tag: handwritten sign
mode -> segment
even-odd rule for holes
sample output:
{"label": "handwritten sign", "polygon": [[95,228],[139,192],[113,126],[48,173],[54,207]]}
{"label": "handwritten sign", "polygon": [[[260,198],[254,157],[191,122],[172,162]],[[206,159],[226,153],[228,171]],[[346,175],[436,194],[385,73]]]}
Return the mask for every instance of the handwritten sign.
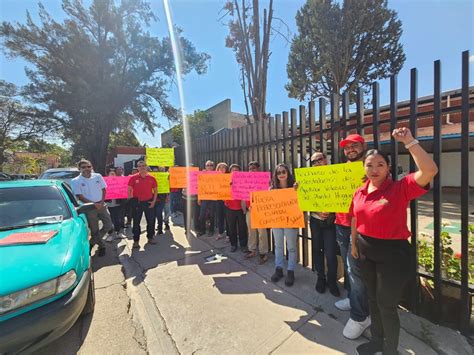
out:
{"label": "handwritten sign", "polygon": [[155,178],[157,182],[157,186],[158,194],[166,194],[170,192],[169,176],[169,172],[150,172],[150,176],[151,174]]}
{"label": "handwritten sign", "polygon": [[105,200],[120,199],[126,199],[128,196],[128,183],[131,176],[105,176],[104,179],[107,185]]}
{"label": "handwritten sign", "polygon": [[146,161],[149,166],[170,167],[174,165],[174,148],[146,148]]}
{"label": "handwritten sign", "polygon": [[297,192],[292,188],[265,191],[251,192],[251,228],[304,228],[304,216],[298,205]]}
{"label": "handwritten sign", "polygon": [[186,188],[187,184],[187,174],[192,171],[199,171],[199,167],[170,167],[169,171],[170,175],[170,187],[173,188]]}
{"label": "handwritten sign", "polygon": [[189,174],[189,194],[192,195],[197,195],[198,193],[198,176],[201,174],[216,174],[219,172],[213,171],[191,171],[187,174]]}
{"label": "handwritten sign", "polygon": [[335,212],[341,212],[348,213],[353,195],[356,189],[362,185],[362,180],[365,175],[364,168],[362,162],[354,162],[352,163],[347,163],[306,168],[301,168],[295,169],[295,176],[298,183],[298,199],[301,210],[306,211]]}
{"label": "handwritten sign", "polygon": [[250,193],[254,191],[264,191],[269,189],[270,172],[232,172],[232,195],[233,199],[243,200],[250,201]]}
{"label": "handwritten sign", "polygon": [[198,199],[203,200],[232,200],[231,187],[231,174],[223,174],[219,173],[213,174],[203,173],[201,172],[198,176]]}

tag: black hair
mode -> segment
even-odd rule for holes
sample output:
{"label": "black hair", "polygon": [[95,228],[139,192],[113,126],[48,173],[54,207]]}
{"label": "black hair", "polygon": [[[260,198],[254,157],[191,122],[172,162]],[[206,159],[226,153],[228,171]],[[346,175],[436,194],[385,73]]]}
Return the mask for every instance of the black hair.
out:
{"label": "black hair", "polygon": [[364,154],[363,161],[365,165],[365,162],[368,157],[373,156],[380,155],[384,160],[389,167],[390,165],[390,159],[388,155],[386,153],[376,149],[370,149]]}
{"label": "black hair", "polygon": [[288,165],[281,163],[276,166],[276,167],[273,174],[271,182],[271,189],[280,189],[279,182],[277,175],[277,169],[283,167],[287,172],[287,186],[288,188],[293,187],[293,186],[295,182],[294,178]]}
{"label": "black hair", "polygon": [[258,167],[256,168],[260,168],[260,166],[259,162],[255,161],[252,161],[248,163],[248,167],[253,166]]}

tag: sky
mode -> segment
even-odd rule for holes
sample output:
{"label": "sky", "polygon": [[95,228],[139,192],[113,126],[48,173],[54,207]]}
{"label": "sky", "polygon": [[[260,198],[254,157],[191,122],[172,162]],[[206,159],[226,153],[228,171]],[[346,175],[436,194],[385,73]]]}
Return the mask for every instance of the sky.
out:
{"label": "sky", "polygon": [[[410,75],[410,68],[418,68],[418,97],[433,95],[433,61],[441,60],[443,91],[461,88],[461,53],[465,50],[470,50],[470,86],[474,75],[474,0],[388,0],[388,7],[396,11],[402,23],[403,32],[401,40],[406,57],[404,66],[398,75],[398,95],[400,101],[409,99]],[[190,113],[198,109],[204,110],[227,98],[232,99],[232,112],[246,113],[239,79],[239,69],[232,50],[225,47],[225,38],[228,32],[226,24],[229,19],[219,20],[224,0],[170,0],[174,23],[183,30],[183,35],[191,41],[199,51],[207,52],[211,57],[207,73],[203,75],[192,73],[186,76],[183,82],[186,112]],[[280,36],[275,35],[270,44],[271,55],[269,65],[267,89],[267,113],[275,114],[308,104],[289,98],[284,86],[287,82],[286,66],[291,45]],[[27,9],[35,21],[38,9],[36,0],[0,0],[0,21],[25,23]],[[18,85],[25,85],[28,80],[24,73],[25,62],[18,58],[10,59],[0,52],[0,78]],[[296,12],[307,2],[303,0],[274,0],[274,17],[279,18],[288,25],[292,37],[297,34],[295,18]],[[151,34],[161,37],[168,35],[163,1],[150,1],[153,11],[160,19],[149,28]],[[171,126],[166,118],[159,116],[155,118],[164,128],[157,131],[154,137],[142,132],[141,127],[137,127],[137,136],[141,142],[151,146],[161,146],[160,133]],[[64,18],[59,0],[43,0],[42,3],[55,20],[60,21]],[[384,80],[380,82],[381,105],[389,104],[389,89],[388,80]],[[179,107],[179,98],[176,86],[170,86],[170,102]],[[286,32],[286,27],[274,19],[274,25],[282,31]],[[268,0],[261,0],[261,9],[268,4]]]}

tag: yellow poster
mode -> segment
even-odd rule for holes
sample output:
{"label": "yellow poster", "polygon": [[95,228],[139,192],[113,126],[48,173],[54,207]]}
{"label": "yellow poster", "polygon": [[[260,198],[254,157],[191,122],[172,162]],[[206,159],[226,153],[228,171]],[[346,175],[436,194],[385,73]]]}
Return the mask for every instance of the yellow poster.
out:
{"label": "yellow poster", "polygon": [[365,174],[364,168],[362,162],[354,162],[352,163],[347,163],[305,168],[299,168],[295,169],[295,177],[298,184],[298,190],[297,190],[299,206],[303,211],[330,212],[341,212],[348,213],[353,195],[356,189],[362,185]]}
{"label": "yellow poster", "polygon": [[149,174],[156,178],[158,190],[158,194],[163,194],[170,193],[169,174],[168,172],[150,172]]}
{"label": "yellow poster", "polygon": [[266,191],[255,191],[251,193],[251,228],[304,228],[304,216],[298,205],[296,190],[291,188]]}
{"label": "yellow poster", "polygon": [[174,148],[146,148],[146,163],[150,166],[169,167],[174,166]]}

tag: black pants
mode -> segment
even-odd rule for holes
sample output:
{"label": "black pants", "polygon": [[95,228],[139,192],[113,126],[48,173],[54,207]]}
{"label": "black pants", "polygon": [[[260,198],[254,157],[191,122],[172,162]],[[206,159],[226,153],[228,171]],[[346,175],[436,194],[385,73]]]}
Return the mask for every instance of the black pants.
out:
{"label": "black pants", "polygon": [[[328,224],[324,221],[311,217],[310,218],[312,244],[312,256],[314,267],[318,275],[318,278],[327,278],[328,284],[336,284],[337,274],[337,258],[336,254],[337,248],[335,224]],[[325,265],[324,261],[325,257],[327,262],[327,276],[325,270]]]}
{"label": "black pants", "polygon": [[147,224],[147,238],[150,239],[154,237],[155,231],[155,208],[150,208],[149,201],[139,201],[135,199],[131,201],[133,209],[133,228],[132,226],[133,240],[135,241],[139,241],[141,232],[140,224],[144,212]]}
{"label": "black pants", "polygon": [[358,243],[361,261],[362,275],[367,288],[371,319],[371,327],[372,341],[383,345],[383,354],[398,354],[397,350],[399,341],[400,323],[397,309],[401,296],[403,288],[409,279],[410,265],[411,261],[410,254],[411,252],[410,245],[407,240],[387,240],[374,238],[363,236],[358,236]]}
{"label": "black pants", "polygon": [[233,210],[226,208],[227,229],[227,234],[230,240],[232,246],[237,246],[237,233],[238,236],[240,247],[247,247],[248,239],[248,232],[245,215],[241,209],[237,210]]}
{"label": "black pants", "polygon": [[114,207],[108,207],[109,212],[114,226],[114,230],[117,232],[121,231],[120,230],[123,226],[123,210],[124,210],[123,206],[118,206]]}

